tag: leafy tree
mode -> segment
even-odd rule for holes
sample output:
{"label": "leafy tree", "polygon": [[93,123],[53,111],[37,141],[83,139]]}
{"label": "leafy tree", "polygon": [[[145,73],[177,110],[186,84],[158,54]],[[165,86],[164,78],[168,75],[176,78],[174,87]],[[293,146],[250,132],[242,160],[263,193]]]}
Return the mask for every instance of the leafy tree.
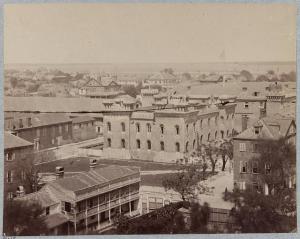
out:
{"label": "leafy tree", "polygon": [[215,169],[217,162],[219,158],[219,150],[217,146],[213,143],[210,143],[206,145],[202,145],[203,149],[204,147],[205,158],[206,156],[209,160],[211,165],[213,175],[215,173]]}
{"label": "leafy tree", "polygon": [[187,72],[186,72],[181,75],[187,80],[191,80],[192,78],[191,74]]}
{"label": "leafy tree", "polygon": [[170,74],[174,75],[172,74],[174,74],[174,70],[171,68],[166,68],[162,70],[164,71],[163,72]]}
{"label": "leafy tree", "polygon": [[226,164],[228,160],[232,160],[233,156],[233,145],[231,141],[228,141],[224,142],[220,145],[219,150],[219,154],[221,155],[222,159],[222,171],[226,170],[225,169]]}
{"label": "leafy tree", "polygon": [[191,233],[207,233],[207,226],[210,214],[210,211],[208,203],[204,203],[202,207],[199,203],[192,203],[191,208],[191,227],[190,229]]}
{"label": "leafy tree", "polygon": [[14,88],[16,87],[18,83],[18,79],[14,77],[10,78],[10,83],[13,89]]}
{"label": "leafy tree", "polygon": [[271,75],[275,75],[275,74],[274,70],[269,70],[267,73]]}
{"label": "leafy tree", "polygon": [[6,200],[4,203],[3,231],[6,235],[11,236],[36,236],[43,235],[47,234],[48,229],[45,223],[43,214],[44,212],[43,208],[35,201],[29,203],[24,201],[18,200]]}
{"label": "leafy tree", "polygon": [[295,146],[289,143],[283,138],[277,140],[262,140],[259,145],[258,150],[258,155],[253,159],[259,162],[263,162],[263,165],[260,165],[261,171],[264,171],[261,175],[264,181],[269,187],[272,191],[279,192],[287,188],[289,179],[296,174],[296,151]]}
{"label": "leafy tree", "polygon": [[289,74],[290,81],[297,81],[297,76],[295,71],[291,71]]}
{"label": "leafy tree", "polygon": [[231,214],[237,227],[239,232],[246,233],[269,233],[288,232],[296,227],[296,218],[293,216],[289,217],[280,213],[278,210],[278,200],[277,196],[269,195],[267,196],[252,190],[247,190],[241,192],[237,190],[232,198],[235,203],[235,207],[232,209]]}
{"label": "leafy tree", "polygon": [[254,77],[253,76],[250,72],[246,70],[242,70],[240,73],[241,76],[245,77],[247,81],[249,81],[253,80]]}
{"label": "leafy tree", "polygon": [[269,81],[268,77],[265,75],[259,75],[258,77],[257,75],[256,81]]}
{"label": "leafy tree", "polygon": [[207,191],[207,187],[199,183],[204,178],[203,174],[202,176],[203,172],[198,166],[192,165],[194,166],[188,166],[178,170],[178,172],[173,174],[170,176],[163,178],[162,184],[166,191],[172,189],[180,194],[183,201],[190,200],[188,199],[195,198],[197,193],[202,193],[206,191]]}

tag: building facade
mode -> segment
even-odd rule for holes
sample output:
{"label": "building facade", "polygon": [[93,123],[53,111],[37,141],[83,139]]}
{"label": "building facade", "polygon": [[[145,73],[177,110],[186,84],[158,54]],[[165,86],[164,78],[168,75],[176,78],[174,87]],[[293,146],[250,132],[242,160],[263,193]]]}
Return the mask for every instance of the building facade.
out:
{"label": "building facade", "polygon": [[122,213],[129,216],[135,216],[140,213],[139,204],[140,173],[138,168],[128,167],[124,167],[113,165],[105,167],[96,167],[87,172],[78,173],[74,176],[64,177],[64,173],[62,168],[57,168],[57,175],[58,179],[48,183],[38,192],[20,197],[20,200],[32,201],[34,199],[41,203],[45,210],[46,222],[50,230],[50,235],[62,235],[85,234],[90,231],[101,230],[110,227],[113,223],[113,219],[117,214]]}
{"label": "building facade", "polygon": [[28,184],[26,182],[27,170],[26,172],[27,166],[30,166],[30,160],[32,160],[33,154],[33,144],[27,141],[8,132],[4,132],[4,176],[5,174],[4,181],[4,198],[12,198],[16,197],[18,193],[24,193],[31,189],[27,188]]}
{"label": "building facade", "polygon": [[[296,141],[296,125],[293,119],[284,117],[279,115],[272,115],[274,116],[262,118],[252,126],[233,138],[233,146],[234,150],[233,155],[234,183],[239,189],[243,190],[249,188],[253,188],[261,190],[266,194],[269,194],[269,189],[267,184],[263,180],[262,174],[267,174],[270,166],[263,162],[258,162],[255,158],[259,157],[258,150],[259,145],[262,140],[271,139],[275,140],[284,137],[289,142],[295,145]],[[295,177],[291,177],[288,184],[292,188],[295,184]]]}
{"label": "building facade", "polygon": [[104,113],[103,119],[104,141],[103,156],[109,158],[121,158],[175,163],[184,157],[193,153],[199,145],[212,141],[221,140],[231,137],[234,127],[234,123],[235,104],[220,105],[209,108],[203,106],[199,106],[185,104],[169,105],[164,108],[154,108],[151,110],[129,110],[125,111],[117,110]]}
{"label": "building facade", "polygon": [[5,129],[12,132],[19,137],[28,141],[34,144],[34,148],[36,151],[49,148],[57,147],[57,146],[72,142],[72,121],[69,117],[64,114],[54,113],[36,114],[28,113],[5,113]]}

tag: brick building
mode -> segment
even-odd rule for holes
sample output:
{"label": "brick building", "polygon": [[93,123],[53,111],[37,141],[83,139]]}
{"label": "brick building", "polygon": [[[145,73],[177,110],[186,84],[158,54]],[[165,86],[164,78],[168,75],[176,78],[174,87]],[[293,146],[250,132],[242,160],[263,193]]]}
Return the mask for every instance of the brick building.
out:
{"label": "brick building", "polygon": [[169,105],[159,108],[154,107],[146,110],[139,109],[131,110],[119,109],[104,113],[103,120],[104,147],[103,152],[104,157],[111,158],[116,158],[135,159],[166,162],[170,162],[174,163],[185,156],[189,155],[196,150],[197,146],[211,141],[224,139],[232,136],[235,108],[236,104],[216,105],[209,107],[201,105],[199,106],[179,103],[175,105]]}
{"label": "brick building", "polygon": [[25,113],[10,113],[6,112],[4,118],[5,116],[5,129],[12,132],[19,137],[24,139],[34,144],[34,150],[40,150],[55,147],[68,143],[72,142],[72,121],[69,117],[64,114],[54,113],[45,113],[41,114]]}
{"label": "brick building", "polygon": [[18,187],[20,187],[19,190],[20,193],[26,192],[29,189],[25,187],[26,173],[24,170],[27,164],[30,163],[33,151],[33,144],[21,138],[11,134],[8,132],[4,132],[4,192],[4,198],[12,198],[17,195]]}
{"label": "brick building", "polygon": [[119,213],[124,213],[129,216],[135,216],[139,214],[139,201],[140,173],[138,168],[130,167],[124,167],[113,165],[91,168],[90,171],[78,173],[72,176],[64,177],[64,173],[63,168],[58,167],[56,172],[58,179],[48,183],[37,192],[20,197],[20,200],[31,201],[35,200],[39,202],[44,209],[46,223],[50,231],[49,235],[61,235],[84,234],[89,231],[102,230],[112,225],[114,216]]}
{"label": "brick building", "polygon": [[[286,138],[287,141],[295,145],[296,135],[296,125],[294,119],[278,115],[272,115],[274,116],[262,118],[252,126],[233,138],[234,153],[233,154],[234,182],[237,187],[241,189],[252,188],[254,187],[262,189],[267,195],[269,192],[268,186],[264,182],[261,176],[261,174],[267,173],[268,167],[270,167],[263,162],[258,162],[253,159],[258,156],[258,149],[260,141],[266,139],[272,139],[276,140],[282,137]],[[289,185],[291,186],[295,184],[295,178],[289,178]]]}

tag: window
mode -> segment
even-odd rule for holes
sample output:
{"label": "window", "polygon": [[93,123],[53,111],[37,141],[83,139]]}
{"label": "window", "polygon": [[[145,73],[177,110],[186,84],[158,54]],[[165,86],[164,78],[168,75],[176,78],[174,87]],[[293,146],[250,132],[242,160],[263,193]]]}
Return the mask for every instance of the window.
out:
{"label": "window", "polygon": [[208,126],[210,126],[210,118],[208,118]]}
{"label": "window", "polygon": [[207,141],[210,141],[210,133],[208,133]]}
{"label": "window", "polygon": [[46,207],[46,211],[45,209],[46,213],[46,215],[49,215],[50,211],[50,207]]}
{"label": "window", "polygon": [[203,120],[201,118],[200,124],[200,128],[204,127],[203,126]]}
{"label": "window", "polygon": [[176,152],[180,152],[180,145],[177,141],[175,145],[176,147]]}
{"label": "window", "polygon": [[8,183],[12,183],[13,181],[13,171],[12,170],[8,170],[7,172],[7,176],[6,174],[7,178],[6,182]]}
{"label": "window", "polygon": [[203,135],[201,135],[200,140],[200,144],[202,144],[203,139]]}
{"label": "window", "polygon": [[164,151],[164,142],[160,142],[160,147],[161,151]]}
{"label": "window", "polygon": [[123,121],[121,124],[121,128],[122,132],[125,132],[125,123]]}
{"label": "window", "polygon": [[107,129],[110,133],[111,129],[111,123],[109,121],[107,124]]}
{"label": "window", "polygon": [[68,125],[66,123],[65,128],[65,132],[68,132]]}
{"label": "window", "polygon": [[71,203],[67,202],[64,202],[64,211],[69,212],[71,212]]}
{"label": "window", "polygon": [[240,164],[240,173],[247,173],[247,171],[248,163],[243,161],[241,161]]}
{"label": "window", "polygon": [[147,140],[147,146],[148,150],[151,150],[151,141],[149,140]]}
{"label": "window", "polygon": [[245,190],[246,188],[246,184],[243,180],[243,182],[239,182],[240,186],[241,191],[242,190]]}
{"label": "window", "polygon": [[195,123],[193,123],[193,129],[195,133]]}
{"label": "window", "polygon": [[216,116],[215,119],[215,125],[218,125],[218,116]]}
{"label": "window", "polygon": [[193,144],[193,149],[195,149],[195,145],[196,141],[194,139]]}
{"label": "window", "polygon": [[136,123],[136,131],[139,132],[140,132],[140,124],[138,123]]}
{"label": "window", "polygon": [[249,107],[249,106],[248,102],[245,102],[244,104],[244,108],[248,109]]}
{"label": "window", "polygon": [[[58,126],[59,132],[59,134],[62,134],[62,126],[60,125]],[[44,134],[45,136],[45,132],[46,128],[44,128]]]}
{"label": "window", "polygon": [[253,163],[252,161],[252,172],[254,173],[258,173],[258,162],[254,161]]}
{"label": "window", "polygon": [[21,180],[26,180],[26,172],[22,170],[21,173]]}
{"label": "window", "polygon": [[215,139],[217,139],[217,136],[218,134],[216,130],[215,135]]}
{"label": "window", "polygon": [[136,142],[137,149],[140,149],[141,148],[141,144],[139,139],[137,139]]}
{"label": "window", "polygon": [[188,134],[189,127],[188,123],[186,126],[186,131]]}
{"label": "window", "polygon": [[15,153],[9,152],[8,151],[5,155],[6,161],[13,161],[15,158]]}
{"label": "window", "polygon": [[176,134],[179,135],[180,131],[179,130],[179,126],[177,125],[175,126]]}
{"label": "window", "polygon": [[258,152],[259,149],[259,145],[257,144],[253,144],[253,152]]}
{"label": "window", "polygon": [[241,143],[240,142],[239,147],[240,152],[245,152],[246,150],[246,144],[245,143]]}
{"label": "window", "polygon": [[188,152],[189,144],[189,142],[186,142],[186,144],[185,151]]}
{"label": "window", "polygon": [[151,124],[149,123],[147,123],[147,132],[149,132],[150,134],[151,130]]}
{"label": "window", "polygon": [[38,137],[40,137],[40,131],[39,127],[36,131],[37,138]]}
{"label": "window", "polygon": [[122,148],[126,148],[125,143],[125,139],[121,139],[121,146]]}
{"label": "window", "polygon": [[224,131],[221,131],[221,137],[223,140],[224,136]]}
{"label": "window", "polygon": [[267,163],[265,165],[265,172],[266,174],[270,174],[271,172],[271,164]]}
{"label": "window", "polygon": [[8,200],[9,199],[13,199],[14,195],[13,197],[13,192],[8,192],[7,195]]}
{"label": "window", "polygon": [[35,139],[34,140],[34,148],[35,150],[39,150],[39,138]]}
{"label": "window", "polygon": [[108,137],[107,142],[108,147],[111,147],[111,139],[109,138]]}
{"label": "window", "polygon": [[164,134],[164,125],[160,125],[160,128],[161,134]]}

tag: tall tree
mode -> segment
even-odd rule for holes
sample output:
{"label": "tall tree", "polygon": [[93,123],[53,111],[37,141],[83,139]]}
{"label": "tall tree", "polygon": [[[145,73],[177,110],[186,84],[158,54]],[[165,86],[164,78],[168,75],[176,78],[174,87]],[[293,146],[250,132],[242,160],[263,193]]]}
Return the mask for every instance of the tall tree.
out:
{"label": "tall tree", "polygon": [[219,150],[219,154],[221,155],[222,159],[222,171],[224,171],[226,166],[226,164],[228,160],[232,160],[233,156],[233,145],[231,141],[228,141],[224,142],[220,145]]}
{"label": "tall tree", "polygon": [[206,145],[203,145],[200,147],[204,148],[204,157],[207,157],[210,163],[211,167],[212,173],[215,173],[216,164],[217,164],[219,157],[219,151],[218,146],[214,143],[210,143]]}
{"label": "tall tree", "polygon": [[177,173],[175,173],[170,176],[163,178],[162,184],[166,191],[172,189],[180,194],[183,201],[187,201],[197,196],[197,193],[203,193],[209,189],[204,185],[200,183],[204,178],[205,180],[205,176],[202,175],[203,171],[199,165],[194,165],[190,166],[187,166],[182,169],[179,169]]}
{"label": "tall tree", "polygon": [[43,215],[44,211],[42,207],[36,202],[31,202],[29,203],[24,201],[18,200],[6,200],[4,203],[3,232],[8,236],[33,236],[46,235],[48,230],[44,220],[44,216]]}

